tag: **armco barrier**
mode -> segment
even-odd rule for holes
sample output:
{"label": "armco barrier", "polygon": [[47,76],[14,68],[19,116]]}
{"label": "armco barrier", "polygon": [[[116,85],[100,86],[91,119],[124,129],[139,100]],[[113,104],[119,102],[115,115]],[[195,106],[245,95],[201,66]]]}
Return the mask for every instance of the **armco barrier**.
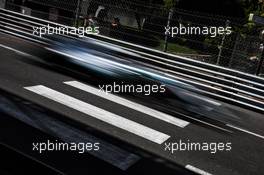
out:
{"label": "armco barrier", "polygon": [[[161,71],[171,77],[193,85],[201,89],[201,92],[213,98],[229,103],[237,105],[264,113],[264,79],[237,71],[193,60],[187,58],[166,53],[122,41],[99,35],[89,35],[88,38],[96,40],[98,42],[104,43],[125,49],[135,53],[139,55],[132,58],[142,62],[147,63],[156,69]],[[49,25],[54,26],[69,27],[60,24],[26,15],[0,8],[0,31],[21,37],[37,42],[45,44],[47,42],[47,38],[40,38],[34,35],[33,34],[33,26],[36,27]]]}

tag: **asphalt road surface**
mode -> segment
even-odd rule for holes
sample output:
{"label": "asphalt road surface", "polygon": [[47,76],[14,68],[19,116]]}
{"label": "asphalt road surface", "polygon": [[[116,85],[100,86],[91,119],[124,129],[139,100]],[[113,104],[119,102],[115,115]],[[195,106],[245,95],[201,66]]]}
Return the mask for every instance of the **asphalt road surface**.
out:
{"label": "asphalt road surface", "polygon": [[[102,132],[113,137],[153,154],[158,157],[185,167],[190,170],[201,174],[228,175],[259,175],[264,174],[264,153],[263,149],[264,143],[264,115],[226,104],[231,108],[242,113],[241,118],[243,125],[237,128],[232,126],[224,128],[219,127],[209,123],[193,119],[169,115],[148,107],[118,96],[101,94],[89,81],[84,81],[80,78],[56,70],[56,68],[48,66],[41,61],[38,57],[30,55],[33,52],[44,52],[42,48],[38,45],[15,37],[0,33],[0,88],[13,94],[17,95],[65,116]],[[209,151],[183,151],[175,150],[172,154],[171,145],[179,142],[190,143],[230,143],[231,150],[219,151],[212,153]]]}

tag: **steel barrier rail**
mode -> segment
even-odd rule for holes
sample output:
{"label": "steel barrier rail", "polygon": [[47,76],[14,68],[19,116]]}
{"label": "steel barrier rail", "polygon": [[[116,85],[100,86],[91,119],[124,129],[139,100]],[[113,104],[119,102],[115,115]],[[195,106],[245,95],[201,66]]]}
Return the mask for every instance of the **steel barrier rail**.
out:
{"label": "steel barrier rail", "polygon": [[218,74],[218,73],[222,73],[226,75],[229,75],[230,78],[237,78],[238,81],[246,82],[251,83],[254,85],[260,85],[264,90],[264,78],[259,77],[249,74],[245,73],[235,70],[207,63],[206,63],[188,58],[163,52],[142,46],[134,44],[104,36],[100,35],[96,35],[95,38],[97,38],[101,40],[113,43],[124,46],[127,48],[131,48],[131,49],[155,56],[166,58],[172,61],[180,61],[180,62],[189,64],[200,67],[200,68],[204,68],[208,69],[208,68]]}
{"label": "steel barrier rail", "polygon": [[[187,58],[170,54],[164,53],[164,56],[158,56],[153,54],[149,54],[141,49],[142,46],[135,47],[133,43],[131,48],[130,42],[129,44],[124,44],[124,41],[121,41],[113,39],[109,39],[109,37],[101,36],[93,36],[93,38],[96,38],[102,41],[114,43],[118,45],[120,45],[126,48],[130,48],[130,50],[141,54],[154,60],[159,60],[166,63],[175,64],[181,64],[184,66],[189,67],[193,69],[195,69],[199,72],[204,72],[210,74],[214,76],[221,77],[225,80],[229,80],[243,84],[249,87],[255,87],[261,90],[264,90],[264,79],[259,77],[233,70],[201,62]],[[168,55],[174,56],[169,58]]]}
{"label": "steel barrier rail", "polygon": [[[232,73],[226,74],[223,72],[229,70],[227,69],[182,57],[174,56],[175,55],[161,53],[157,51],[121,41],[103,36],[87,36],[99,42],[113,45],[117,47],[121,47],[125,49],[140,55],[139,57],[133,57],[133,59],[150,64],[158,70],[164,72],[168,76],[179,79],[184,82],[194,85],[202,90],[201,91],[209,96],[226,102],[231,103],[252,109],[262,113],[264,112],[264,80],[258,77],[253,76],[241,73],[241,72],[230,70]],[[37,27],[49,25],[54,26],[69,27],[60,24],[14,12],[4,9],[0,9],[0,30],[9,33],[16,32],[12,34],[28,37],[26,38],[43,42],[47,39],[41,38],[33,35],[33,26]],[[214,71],[216,68],[220,70],[219,72]],[[155,54],[149,54],[150,50]],[[164,56],[158,56],[158,54],[164,54]]]}

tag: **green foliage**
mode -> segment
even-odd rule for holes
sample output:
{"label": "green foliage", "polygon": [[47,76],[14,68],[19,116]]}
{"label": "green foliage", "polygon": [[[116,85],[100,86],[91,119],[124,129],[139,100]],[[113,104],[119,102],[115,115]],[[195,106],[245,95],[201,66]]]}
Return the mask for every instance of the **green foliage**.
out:
{"label": "green foliage", "polygon": [[[254,13],[252,14],[264,17],[264,1],[262,2],[259,0],[246,0],[241,3],[243,4],[241,4],[244,10],[245,16],[248,18],[251,13]],[[242,35],[247,34],[252,34],[259,33],[263,28],[263,26],[260,26],[254,23],[254,22],[249,21],[242,27],[244,28],[234,28],[234,30],[238,32]]]}
{"label": "green foliage", "polygon": [[247,16],[251,13],[253,13],[257,15],[261,15],[261,14],[263,10],[263,2],[261,2],[258,0],[246,0],[241,3],[243,4],[241,4],[244,9],[245,15],[246,16]]}
{"label": "green foliage", "polygon": [[178,0],[162,0],[164,1],[164,5],[166,9],[170,9],[174,7],[177,1]]}

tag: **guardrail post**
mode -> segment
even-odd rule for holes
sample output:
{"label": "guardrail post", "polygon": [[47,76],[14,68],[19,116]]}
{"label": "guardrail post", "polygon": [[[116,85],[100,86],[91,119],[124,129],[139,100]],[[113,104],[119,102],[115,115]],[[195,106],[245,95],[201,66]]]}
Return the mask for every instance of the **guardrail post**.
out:
{"label": "guardrail post", "polygon": [[260,48],[261,56],[259,61],[257,67],[255,74],[256,75],[258,76],[260,74],[261,68],[263,64],[264,60],[264,42],[263,44],[264,38],[264,30],[261,31],[259,36],[261,41],[260,46]]}
{"label": "guardrail post", "polygon": [[[219,51],[216,64],[217,65],[221,64],[220,63],[222,52],[222,50],[226,36],[226,31],[223,35],[221,43],[219,47],[218,46],[219,50]],[[226,27],[225,25],[226,28],[229,27],[230,21],[228,20],[226,20]]]}
{"label": "guardrail post", "polygon": [[81,0],[78,0],[76,10],[75,19],[74,26],[75,24],[77,28],[79,24],[78,25],[79,18],[79,14],[81,2]]}
{"label": "guardrail post", "polygon": [[256,68],[256,73],[255,73],[258,77],[261,71],[262,66],[264,61],[264,50],[263,52],[264,48],[263,42],[260,47],[261,49],[261,57],[258,63],[257,70]]}
{"label": "guardrail post", "polygon": [[[168,44],[168,38],[170,34],[166,32],[165,35],[164,49],[162,50],[165,52],[167,52]],[[167,26],[167,28],[170,28],[170,22],[173,15],[173,9],[170,9],[168,17]]]}

